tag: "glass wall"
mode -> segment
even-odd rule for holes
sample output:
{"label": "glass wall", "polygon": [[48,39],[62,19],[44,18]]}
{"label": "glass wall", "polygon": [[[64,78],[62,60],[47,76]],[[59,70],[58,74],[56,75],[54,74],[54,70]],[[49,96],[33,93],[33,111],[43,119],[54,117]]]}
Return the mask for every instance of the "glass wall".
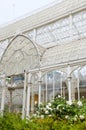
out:
{"label": "glass wall", "polygon": [[42,92],[42,102],[47,102],[53,99],[56,95],[60,95],[65,97],[66,96],[67,98],[67,89],[66,78],[66,74],[60,71],[54,70],[56,71],[47,72],[42,78],[42,87],[41,92],[42,90],[41,94]]}
{"label": "glass wall", "polygon": [[75,99],[81,100],[79,99],[84,98],[86,98],[86,66],[82,66],[84,67],[80,67],[72,73],[72,87],[75,94]]}

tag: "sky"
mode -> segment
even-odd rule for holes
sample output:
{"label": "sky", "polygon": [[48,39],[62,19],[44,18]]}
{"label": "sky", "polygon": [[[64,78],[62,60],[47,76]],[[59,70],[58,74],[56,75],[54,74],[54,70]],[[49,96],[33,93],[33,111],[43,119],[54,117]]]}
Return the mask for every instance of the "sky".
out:
{"label": "sky", "polygon": [[53,2],[58,1],[60,0],[0,0],[0,26],[2,26],[4,24],[9,23],[9,22],[14,20],[20,17],[25,15],[26,14],[33,12],[33,11],[45,6]]}

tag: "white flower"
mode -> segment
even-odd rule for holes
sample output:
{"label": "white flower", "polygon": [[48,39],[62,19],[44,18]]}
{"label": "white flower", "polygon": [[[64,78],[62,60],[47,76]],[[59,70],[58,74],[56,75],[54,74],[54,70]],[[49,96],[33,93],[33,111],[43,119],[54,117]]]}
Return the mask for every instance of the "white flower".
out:
{"label": "white flower", "polygon": [[84,96],[81,97],[84,99]]}
{"label": "white flower", "polygon": [[45,114],[49,114],[49,113],[46,109]]}
{"label": "white flower", "polygon": [[75,115],[73,119],[75,121],[77,121],[78,117],[78,115]]}
{"label": "white flower", "polygon": [[41,115],[41,118],[44,119],[44,115]]}
{"label": "white flower", "polygon": [[54,109],[50,108],[48,110],[52,111]]}
{"label": "white flower", "polygon": [[79,106],[83,106],[82,102],[80,101],[78,101],[77,104]]}
{"label": "white flower", "polygon": [[69,119],[69,116],[67,115],[64,117],[67,119]]}
{"label": "white flower", "polygon": [[49,107],[50,106],[46,105],[46,108],[49,109]]}
{"label": "white flower", "polygon": [[72,101],[67,101],[65,102],[69,105],[72,105]]}
{"label": "white flower", "polygon": [[52,111],[54,109],[51,108],[50,110]]}
{"label": "white flower", "polygon": [[62,104],[59,104],[57,107],[57,111],[61,105],[62,107]]}
{"label": "white flower", "polygon": [[62,106],[62,104],[59,104],[58,107]]}
{"label": "white flower", "polygon": [[57,106],[57,110],[59,110],[59,106]]}
{"label": "white flower", "polygon": [[84,115],[81,115],[79,116],[81,120],[85,119]]}
{"label": "white flower", "polygon": [[58,95],[58,98],[61,98],[61,95]]}
{"label": "white flower", "polygon": [[74,117],[74,121],[77,121],[77,119],[78,118]]}
{"label": "white flower", "polygon": [[48,103],[49,108],[51,105],[51,103]]}
{"label": "white flower", "polygon": [[78,118],[78,115],[75,115],[76,118]]}
{"label": "white flower", "polygon": [[49,110],[51,110],[51,108],[47,105],[46,104],[46,109]]}
{"label": "white flower", "polygon": [[50,117],[52,117],[52,115],[47,115]]}

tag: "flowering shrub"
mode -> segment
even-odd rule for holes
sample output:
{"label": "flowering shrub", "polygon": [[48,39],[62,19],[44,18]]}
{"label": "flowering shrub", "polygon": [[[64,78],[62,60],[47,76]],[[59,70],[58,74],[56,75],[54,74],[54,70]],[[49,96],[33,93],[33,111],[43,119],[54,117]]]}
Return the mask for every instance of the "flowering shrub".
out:
{"label": "flowering shrub", "polygon": [[41,104],[38,110],[34,116],[32,118],[28,119],[28,118],[24,120],[21,119],[21,115],[9,113],[4,113],[6,114],[2,117],[0,117],[0,130],[86,130],[86,100],[82,100],[77,102],[77,101],[70,102],[65,100],[65,98],[58,96],[56,98],[46,104]]}
{"label": "flowering shrub", "polygon": [[76,102],[78,101],[76,101],[70,102],[65,100],[65,98],[60,96],[61,95],[57,96],[56,95],[55,99],[54,99],[50,102],[49,102],[46,104],[41,104],[38,110],[34,116],[37,118],[41,118],[43,119],[47,117],[51,117],[55,119],[60,119],[58,120],[64,119],[69,121],[76,122],[77,120],[81,120],[81,121],[85,120],[86,114],[86,101],[84,100]]}

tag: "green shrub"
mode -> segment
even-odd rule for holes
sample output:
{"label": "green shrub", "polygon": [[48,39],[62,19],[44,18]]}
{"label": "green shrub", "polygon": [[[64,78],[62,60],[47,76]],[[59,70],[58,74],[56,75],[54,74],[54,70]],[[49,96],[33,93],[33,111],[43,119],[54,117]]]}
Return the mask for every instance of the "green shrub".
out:
{"label": "green shrub", "polygon": [[73,122],[74,121],[80,120],[84,120],[86,116],[86,100],[79,101],[75,101],[71,102],[65,100],[65,98],[59,96],[57,97],[53,100],[50,102],[49,102],[45,105],[46,104],[41,104],[37,112],[36,113],[35,115],[34,113],[34,117],[39,118],[46,118],[47,116],[55,118],[59,120],[61,119],[65,119]]}
{"label": "green shrub", "polygon": [[3,117],[0,117],[0,130],[86,130],[86,100],[82,100],[77,102],[77,101],[70,102],[66,101],[63,97],[58,96],[53,100],[52,101],[47,103],[48,104],[41,104],[37,112],[29,119],[22,120],[20,115],[19,114],[9,113],[5,113]]}
{"label": "green shrub", "polygon": [[0,130],[24,130],[25,126],[25,121],[22,121],[20,117],[20,115],[18,115],[10,113],[4,113],[6,114],[2,117],[0,117]]}

